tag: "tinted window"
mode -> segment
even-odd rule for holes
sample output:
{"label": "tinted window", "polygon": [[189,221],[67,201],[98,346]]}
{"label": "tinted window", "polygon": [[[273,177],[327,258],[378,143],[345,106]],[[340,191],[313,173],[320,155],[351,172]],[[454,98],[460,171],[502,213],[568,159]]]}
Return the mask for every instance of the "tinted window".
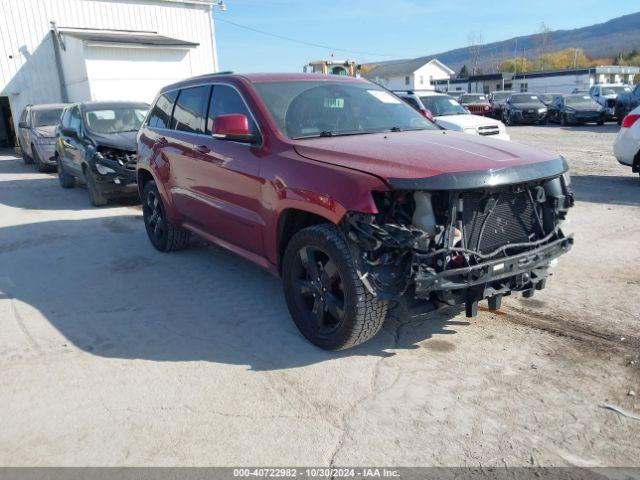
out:
{"label": "tinted window", "polygon": [[421,108],[416,100],[410,97],[405,97],[402,99],[414,108],[418,110],[421,110]]}
{"label": "tinted window", "polygon": [[169,128],[174,103],[177,96],[178,91],[172,91],[160,95],[149,116],[148,125],[152,127],[165,128]]}
{"label": "tinted window", "polygon": [[70,111],[68,128],[78,131],[80,130],[81,120],[78,108],[74,108]]}
{"label": "tinted window", "polygon": [[213,127],[213,120],[215,116],[230,114],[243,114],[248,118],[251,133],[256,133],[256,128],[251,115],[240,94],[232,87],[225,85],[214,85],[209,110],[209,114],[207,124],[207,131],[211,132]]}
{"label": "tinted window", "polygon": [[181,90],[175,106],[171,123],[171,128],[181,131],[200,134],[204,134],[205,124],[205,117],[210,88],[209,86],[201,86]]}
{"label": "tinted window", "polygon": [[20,117],[19,121],[22,122],[26,121],[27,115],[27,111],[25,108],[22,113]]}

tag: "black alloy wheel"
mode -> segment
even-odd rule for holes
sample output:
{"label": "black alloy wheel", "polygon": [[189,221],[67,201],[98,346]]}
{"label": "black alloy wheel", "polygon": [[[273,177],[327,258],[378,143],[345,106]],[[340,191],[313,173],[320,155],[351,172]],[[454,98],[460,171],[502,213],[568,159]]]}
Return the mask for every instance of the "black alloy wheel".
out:
{"label": "black alloy wheel", "polygon": [[186,248],[189,244],[190,236],[190,232],[174,225],[168,217],[160,194],[155,181],[152,180],[147,182],[144,186],[142,194],[142,203],[143,215],[146,231],[149,238],[154,247],[160,251],[167,252]]}

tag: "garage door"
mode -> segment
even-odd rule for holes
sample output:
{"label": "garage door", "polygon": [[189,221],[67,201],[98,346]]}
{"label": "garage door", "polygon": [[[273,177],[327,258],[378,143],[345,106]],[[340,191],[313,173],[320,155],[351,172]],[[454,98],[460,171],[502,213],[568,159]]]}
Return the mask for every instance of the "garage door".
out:
{"label": "garage door", "polygon": [[98,45],[85,46],[85,53],[86,65],[92,100],[126,100],[151,102],[159,89],[168,84],[192,76],[189,48],[181,48],[151,47],[146,46],[134,47],[118,47]]}

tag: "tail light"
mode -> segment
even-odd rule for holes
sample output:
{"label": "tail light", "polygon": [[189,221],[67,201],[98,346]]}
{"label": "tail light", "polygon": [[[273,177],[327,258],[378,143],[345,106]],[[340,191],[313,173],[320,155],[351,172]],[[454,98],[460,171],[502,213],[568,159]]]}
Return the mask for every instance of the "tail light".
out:
{"label": "tail light", "polygon": [[630,114],[626,116],[625,116],[622,122],[621,127],[624,128],[630,128],[639,118],[640,120],[640,114]]}

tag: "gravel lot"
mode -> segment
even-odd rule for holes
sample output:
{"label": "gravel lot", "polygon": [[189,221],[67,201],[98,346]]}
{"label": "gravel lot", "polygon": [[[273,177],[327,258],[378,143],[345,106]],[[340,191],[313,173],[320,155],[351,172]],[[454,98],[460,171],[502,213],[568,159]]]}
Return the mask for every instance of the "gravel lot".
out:
{"label": "gravel lot", "polygon": [[640,422],[601,407],[608,402],[640,415],[640,178],[616,163],[611,153],[617,127],[512,127],[512,140],[564,154],[571,165],[577,202],[571,216],[576,235],[575,249],[561,260],[547,288],[532,299],[508,298],[500,312],[484,312],[470,320],[455,309],[417,318],[391,318],[375,340],[337,355],[317,350],[300,336],[288,316],[278,279],[217,247],[195,242],[191,249],[167,255],[155,251],[147,241],[138,206],[91,207],[85,189],[62,191],[54,175],[40,174],[12,155],[0,155],[0,464],[9,466],[84,465],[352,465],[535,466],[574,465],[587,467],[640,465]]}

